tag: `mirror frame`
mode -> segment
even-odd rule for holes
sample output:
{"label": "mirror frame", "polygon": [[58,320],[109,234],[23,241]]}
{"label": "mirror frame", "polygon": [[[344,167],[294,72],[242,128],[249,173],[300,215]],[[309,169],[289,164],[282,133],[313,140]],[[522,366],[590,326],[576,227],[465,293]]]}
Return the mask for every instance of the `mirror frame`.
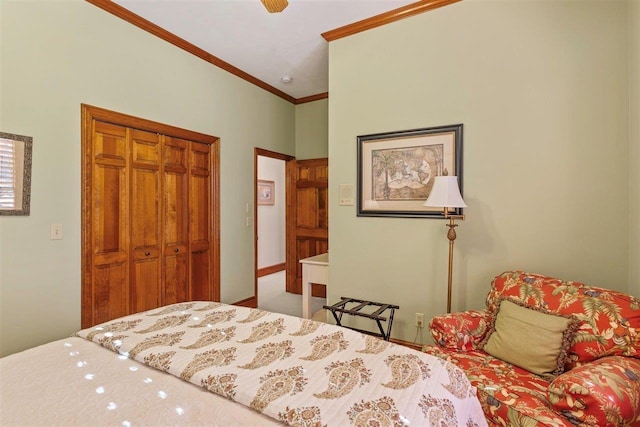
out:
{"label": "mirror frame", "polygon": [[23,176],[23,181],[22,204],[21,209],[0,209],[0,215],[27,216],[30,214],[30,195],[31,185],[32,163],[32,148],[33,138],[28,136],[19,135],[0,132],[0,138],[23,142],[24,144],[24,155],[22,168]]}

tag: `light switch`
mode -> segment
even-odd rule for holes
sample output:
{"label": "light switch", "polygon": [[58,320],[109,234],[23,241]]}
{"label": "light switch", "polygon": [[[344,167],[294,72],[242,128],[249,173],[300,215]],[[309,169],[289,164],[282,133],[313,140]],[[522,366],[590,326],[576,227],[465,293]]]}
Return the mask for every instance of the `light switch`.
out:
{"label": "light switch", "polygon": [[53,240],[59,240],[63,238],[62,225],[63,224],[51,224],[50,231],[50,239]]}
{"label": "light switch", "polygon": [[354,205],[354,186],[351,184],[339,184],[339,206],[350,206]]}

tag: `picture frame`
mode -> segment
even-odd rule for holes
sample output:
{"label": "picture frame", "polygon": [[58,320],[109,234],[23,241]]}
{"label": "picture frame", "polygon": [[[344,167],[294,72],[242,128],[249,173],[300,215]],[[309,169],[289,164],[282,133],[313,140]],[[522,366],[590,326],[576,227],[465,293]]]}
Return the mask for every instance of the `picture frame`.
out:
{"label": "picture frame", "polygon": [[[422,206],[430,194],[434,177],[441,175],[457,176],[461,193],[463,186],[463,168],[462,159],[463,137],[463,124],[450,125],[357,136],[357,217],[403,217],[426,218],[444,218],[443,209]],[[462,215],[462,208],[450,209],[449,214]]]}
{"label": "picture frame", "polygon": [[33,137],[0,132],[0,171],[4,178],[0,184],[0,193],[3,195],[0,198],[0,216],[8,215],[15,216],[30,216],[32,164],[32,153]]}
{"label": "picture frame", "polygon": [[275,205],[275,182],[268,180],[257,180],[257,205]]}

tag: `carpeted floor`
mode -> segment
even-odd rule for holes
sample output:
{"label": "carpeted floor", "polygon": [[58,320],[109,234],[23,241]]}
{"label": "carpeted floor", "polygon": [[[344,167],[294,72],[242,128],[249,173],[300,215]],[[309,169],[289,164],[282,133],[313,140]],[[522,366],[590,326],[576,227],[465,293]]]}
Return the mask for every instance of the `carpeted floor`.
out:
{"label": "carpeted floor", "polygon": [[[263,310],[291,315],[299,317],[302,317],[302,296],[300,295],[289,293],[285,291],[285,271],[281,271],[270,275],[258,278],[258,308]],[[321,307],[326,303],[324,298],[312,297],[312,312],[314,313],[313,320],[326,321],[326,311]]]}

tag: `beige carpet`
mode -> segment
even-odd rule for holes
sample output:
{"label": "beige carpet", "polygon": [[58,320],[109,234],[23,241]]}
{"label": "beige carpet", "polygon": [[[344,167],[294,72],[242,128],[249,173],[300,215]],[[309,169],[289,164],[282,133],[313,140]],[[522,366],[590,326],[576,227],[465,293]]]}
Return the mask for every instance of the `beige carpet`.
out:
{"label": "beige carpet", "polygon": [[[258,278],[258,308],[264,310],[279,313],[302,317],[302,296],[300,295],[289,293],[285,291],[285,272],[281,271],[270,275]],[[313,319],[319,321],[326,322],[326,311],[322,307],[326,302],[325,298],[312,297],[312,305]]]}

